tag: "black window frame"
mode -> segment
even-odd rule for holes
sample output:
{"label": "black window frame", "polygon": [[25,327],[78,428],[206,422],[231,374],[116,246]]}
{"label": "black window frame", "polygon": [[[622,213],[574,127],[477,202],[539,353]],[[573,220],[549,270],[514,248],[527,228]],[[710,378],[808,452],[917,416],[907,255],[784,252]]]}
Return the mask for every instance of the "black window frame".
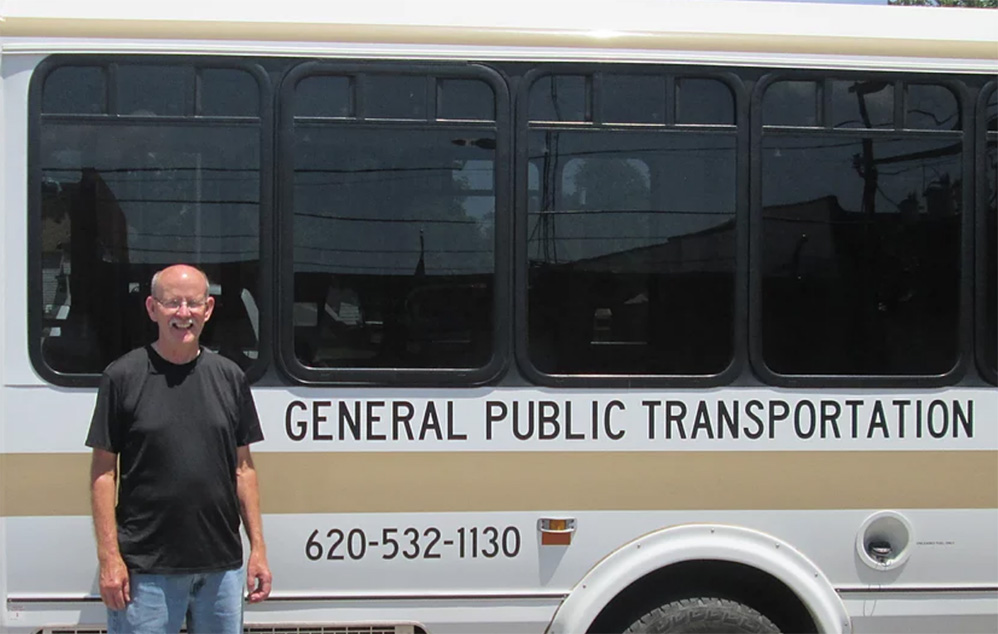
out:
{"label": "black window frame", "polygon": [[[998,371],[989,365],[985,348],[988,339],[987,332],[989,325],[986,312],[989,275],[987,245],[987,209],[989,190],[987,168],[987,145],[989,140],[998,143],[998,130],[988,130],[987,107],[991,98],[998,98],[998,80],[993,80],[981,87],[976,105],[975,120],[976,125],[975,144],[975,155],[976,198],[974,207],[976,220],[975,295],[975,350],[978,370],[984,380],[994,385],[998,385]],[[990,279],[994,281],[997,273],[992,270]]]}
{"label": "black window frame", "polygon": [[[747,309],[748,246],[749,120],[749,101],[744,79],[732,71],[722,68],[658,65],[549,63],[533,65],[520,79],[517,86],[515,126],[515,210],[514,267],[515,355],[520,372],[532,384],[547,387],[584,387],[595,388],[714,387],[733,384],[747,366],[746,343],[747,333],[746,320],[739,318]],[[529,134],[536,129],[573,131],[604,130],[664,132],[674,134],[686,131],[715,130],[730,132],[735,141],[735,264],[733,274],[733,320],[731,327],[732,357],[727,367],[715,374],[614,374],[548,373],[537,368],[530,359],[528,301],[528,208]],[[666,78],[665,123],[606,123],[601,120],[601,78],[604,74],[657,76]],[[538,79],[561,75],[582,75],[590,78],[586,121],[538,122],[533,126],[529,116],[531,88]],[[734,120],[730,125],[677,123],[675,82],[679,79],[711,79],[720,81],[730,89],[734,102]]]}
{"label": "black window frame", "polygon": [[[268,74],[254,58],[190,55],[94,54],[55,54],[44,59],[33,72],[28,90],[27,205],[28,216],[27,267],[28,334],[27,343],[31,364],[45,381],[61,387],[93,387],[99,385],[101,373],[72,373],[55,370],[46,363],[42,350],[42,334],[43,330],[41,229],[42,217],[42,166],[39,162],[43,119],[55,121],[107,121],[111,120],[173,123],[193,119],[208,124],[214,121],[256,120],[259,131],[260,154],[259,181],[259,285],[257,301],[259,312],[258,355],[245,372],[248,381],[255,381],[264,375],[271,363],[272,338],[271,303],[271,268],[268,263],[273,259],[272,241],[268,239],[273,225],[272,211],[273,135],[273,92]],[[126,116],[114,113],[115,67],[120,64],[131,65],[171,66],[188,65],[194,69],[196,78],[200,69],[229,69],[247,72],[257,81],[260,114],[256,117],[226,116]],[[108,68],[105,99],[108,112],[97,114],[54,113],[42,115],[42,102],[45,79],[58,68],[102,66]],[[195,92],[200,90],[195,79]]]}
{"label": "black window frame", "polygon": [[[278,286],[275,315],[279,349],[277,358],[281,371],[295,383],[306,385],[367,385],[421,387],[484,385],[497,380],[508,366],[511,321],[509,255],[512,217],[510,206],[511,111],[506,79],[490,66],[463,62],[442,62],[408,63],[388,61],[365,61],[311,60],[292,66],[283,77],[277,91],[278,99],[276,137],[278,161],[274,173],[277,184],[277,271]],[[293,94],[299,79],[319,75],[376,75],[425,77],[429,81],[451,79],[472,79],[487,82],[495,92],[495,119],[489,122],[496,135],[495,162],[495,223],[492,346],[491,357],[485,365],[477,368],[383,368],[375,367],[313,368],[300,363],[295,353],[294,330],[294,247],[293,243],[294,103]],[[384,125],[386,129],[418,124],[423,126],[472,124],[477,122],[436,118],[435,95],[428,92],[427,118],[423,120],[412,119],[366,118],[361,99],[355,99],[353,116],[334,119],[360,121],[366,126]]]}
{"label": "black window frame", "polygon": [[[762,245],[763,231],[762,172],[762,150],[764,136],[820,134],[824,137],[857,138],[861,136],[886,139],[911,136],[952,138],[957,130],[913,130],[904,126],[904,88],[910,84],[930,84],[948,87],[957,99],[962,125],[958,132],[962,135],[960,162],[963,179],[959,241],[958,313],[956,323],[956,359],[953,367],[944,373],[929,375],[786,374],[773,371],[766,365],[763,348],[762,271],[762,248],[752,248],[750,255],[750,296],[756,300],[751,303],[749,315],[749,353],[754,373],[764,384],[780,387],[860,387],[936,387],[956,385],[962,382],[972,358],[972,300],[971,277],[975,228],[974,213],[974,129],[973,104],[966,82],[946,76],[898,72],[802,71],[787,70],[767,72],[755,84],[751,98],[751,245]],[[830,96],[827,83],[838,80],[878,80],[894,84],[894,126],[890,128],[836,128],[828,121]],[[787,80],[817,82],[823,91],[819,98],[819,116],[825,119],[816,126],[786,126],[763,123],[763,101],[766,89],[774,83]]]}

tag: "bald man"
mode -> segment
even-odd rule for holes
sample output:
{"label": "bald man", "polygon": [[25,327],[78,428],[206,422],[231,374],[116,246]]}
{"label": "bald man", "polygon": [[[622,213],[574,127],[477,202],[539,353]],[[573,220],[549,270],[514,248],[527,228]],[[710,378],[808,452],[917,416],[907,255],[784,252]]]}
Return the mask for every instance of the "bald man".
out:
{"label": "bald man", "polygon": [[[108,609],[108,632],[128,634],[179,632],[186,618],[188,633],[242,633],[244,587],[249,602],[261,602],[270,595],[271,581],[261,523],[257,477],[248,445],[264,438],[246,378],[236,364],[200,346],[199,337],[215,306],[206,275],[194,266],[173,265],[155,274],[145,306],[150,319],[158,325],[158,339],[150,345],[131,351],[109,365],[103,373],[86,445],[92,448],[91,499],[97,542],[101,597]],[[244,570],[239,530],[241,517],[251,550]]]}

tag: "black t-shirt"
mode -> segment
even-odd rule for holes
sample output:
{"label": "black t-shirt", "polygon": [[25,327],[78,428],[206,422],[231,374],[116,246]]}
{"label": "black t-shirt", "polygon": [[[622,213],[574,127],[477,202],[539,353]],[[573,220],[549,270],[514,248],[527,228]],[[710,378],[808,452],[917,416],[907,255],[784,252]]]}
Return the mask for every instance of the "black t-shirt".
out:
{"label": "black t-shirt", "polygon": [[237,448],[264,439],[247,381],[237,364],[206,349],[192,362],[178,366],[161,358],[150,345],[129,352],[108,366],[102,377],[86,445],[119,454],[120,485],[116,514],[120,551],[130,571],[160,574],[201,572],[234,569],[242,565],[242,545],[239,533],[240,517],[236,486]]}

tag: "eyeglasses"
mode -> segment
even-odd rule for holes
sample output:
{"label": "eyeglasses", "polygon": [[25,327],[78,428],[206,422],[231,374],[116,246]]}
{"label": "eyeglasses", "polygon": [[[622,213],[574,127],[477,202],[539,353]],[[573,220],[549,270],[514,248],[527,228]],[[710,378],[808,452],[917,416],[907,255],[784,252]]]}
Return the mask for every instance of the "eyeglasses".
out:
{"label": "eyeglasses", "polygon": [[166,309],[173,311],[179,310],[182,306],[186,305],[189,310],[194,311],[204,308],[207,302],[207,298],[195,300],[185,299],[178,299],[162,300],[156,297],[153,297],[154,300]]}

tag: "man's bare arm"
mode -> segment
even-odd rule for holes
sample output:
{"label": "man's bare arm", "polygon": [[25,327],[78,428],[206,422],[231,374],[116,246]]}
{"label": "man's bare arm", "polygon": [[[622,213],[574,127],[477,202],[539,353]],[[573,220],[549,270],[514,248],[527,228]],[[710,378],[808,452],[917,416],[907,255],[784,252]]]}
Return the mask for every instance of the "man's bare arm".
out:
{"label": "man's bare arm", "polygon": [[100,592],[103,601],[109,608],[122,611],[130,600],[130,591],[128,571],[120,553],[115,515],[115,506],[117,475],[117,455],[111,452],[95,448],[92,457],[90,478],[92,511],[96,536],[98,558],[100,569]]}
{"label": "man's bare arm", "polygon": [[272,577],[267,560],[260,509],[258,481],[249,446],[237,447],[237,467],[236,471],[237,491],[242,519],[250,544],[250,553],[247,565],[247,578],[248,600],[253,603],[265,600],[271,593]]}

